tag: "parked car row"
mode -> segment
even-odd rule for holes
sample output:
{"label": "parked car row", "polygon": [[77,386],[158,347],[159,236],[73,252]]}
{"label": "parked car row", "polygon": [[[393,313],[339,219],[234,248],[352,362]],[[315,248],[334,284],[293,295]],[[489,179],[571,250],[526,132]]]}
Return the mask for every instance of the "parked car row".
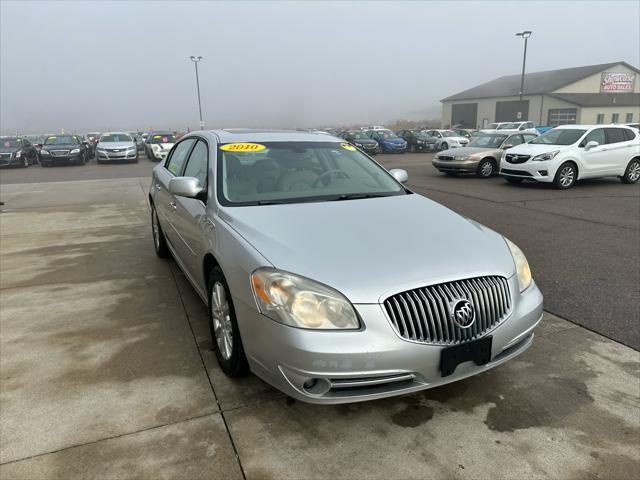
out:
{"label": "parked car row", "polygon": [[432,161],[435,168],[444,173],[451,175],[471,173],[481,177],[488,177],[498,174],[511,183],[530,181],[553,184],[558,189],[572,188],[577,180],[615,176],[625,183],[636,183],[640,178],[640,131],[630,126],[620,125],[564,125],[549,130],[541,135],[525,130],[520,133],[499,133],[514,131],[510,128],[504,129],[497,128],[494,133],[489,133],[475,139],[465,148],[456,148],[439,152]]}

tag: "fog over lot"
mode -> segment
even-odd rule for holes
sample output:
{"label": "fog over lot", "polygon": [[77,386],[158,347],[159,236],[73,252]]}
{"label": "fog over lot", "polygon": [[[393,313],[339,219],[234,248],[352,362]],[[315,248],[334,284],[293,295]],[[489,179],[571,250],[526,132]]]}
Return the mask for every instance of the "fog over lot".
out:
{"label": "fog over lot", "polygon": [[0,1],[0,126],[3,133],[29,133],[118,129],[197,128],[198,115],[194,67],[188,56],[204,56],[199,66],[204,121],[207,128],[228,126],[295,127],[376,123],[400,118],[423,119],[440,117],[439,99],[498,76],[520,73],[523,43],[514,33],[527,29],[535,32],[529,42],[527,72],[619,61],[640,65],[640,1],[574,2],[244,2],[4,1]]}

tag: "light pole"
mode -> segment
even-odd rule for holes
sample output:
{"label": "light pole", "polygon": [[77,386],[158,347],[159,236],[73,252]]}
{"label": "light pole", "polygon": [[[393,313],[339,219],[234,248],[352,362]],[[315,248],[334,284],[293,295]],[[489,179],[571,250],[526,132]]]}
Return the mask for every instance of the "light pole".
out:
{"label": "light pole", "polygon": [[198,68],[198,64],[202,59],[201,55],[197,57],[191,56],[190,59],[194,63],[196,76],[197,90],[198,101],[200,121],[200,130],[204,130],[204,121],[203,123],[201,104],[199,84]]}
{"label": "light pole", "polygon": [[520,90],[519,94],[520,112],[519,111],[520,118],[517,120],[525,120],[521,118],[524,110],[523,96],[524,90],[524,81],[526,60],[527,44],[528,38],[532,35],[532,31],[524,31],[514,34],[517,36],[521,36],[524,40],[524,48],[522,69]]}

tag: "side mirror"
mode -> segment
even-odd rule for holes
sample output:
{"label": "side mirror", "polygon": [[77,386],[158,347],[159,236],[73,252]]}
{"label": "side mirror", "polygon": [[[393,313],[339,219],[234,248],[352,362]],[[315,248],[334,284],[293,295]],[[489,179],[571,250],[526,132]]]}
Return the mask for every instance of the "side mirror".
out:
{"label": "side mirror", "polygon": [[585,146],[585,150],[589,150],[600,145],[599,144],[597,141],[589,141]]}
{"label": "side mirror", "polygon": [[400,183],[405,183],[408,179],[408,175],[406,171],[407,170],[399,169],[393,169],[388,172]]}
{"label": "side mirror", "polygon": [[505,150],[513,147],[513,145],[511,144],[506,144],[502,146],[502,149],[506,149]]}
{"label": "side mirror", "polygon": [[198,179],[193,177],[176,177],[171,179],[168,186],[170,192],[175,195],[190,198],[198,198],[203,191],[203,189]]}

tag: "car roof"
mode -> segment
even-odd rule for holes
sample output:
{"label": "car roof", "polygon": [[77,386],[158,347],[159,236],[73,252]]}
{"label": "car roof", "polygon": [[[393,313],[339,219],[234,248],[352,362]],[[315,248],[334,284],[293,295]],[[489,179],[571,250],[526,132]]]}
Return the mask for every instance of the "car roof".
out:
{"label": "car roof", "polygon": [[576,125],[570,124],[572,125],[559,125],[554,128],[571,129],[584,129],[601,128],[605,127],[626,128],[631,128],[627,126],[620,124],[606,124],[584,125]]}
{"label": "car roof", "polygon": [[307,142],[326,142],[330,139],[339,142],[343,140],[326,133],[310,132],[305,131],[287,130],[248,129],[247,129],[233,128],[227,129],[210,130],[210,132],[216,136],[220,143],[249,142],[257,142],[261,141],[268,142],[288,141]]}

